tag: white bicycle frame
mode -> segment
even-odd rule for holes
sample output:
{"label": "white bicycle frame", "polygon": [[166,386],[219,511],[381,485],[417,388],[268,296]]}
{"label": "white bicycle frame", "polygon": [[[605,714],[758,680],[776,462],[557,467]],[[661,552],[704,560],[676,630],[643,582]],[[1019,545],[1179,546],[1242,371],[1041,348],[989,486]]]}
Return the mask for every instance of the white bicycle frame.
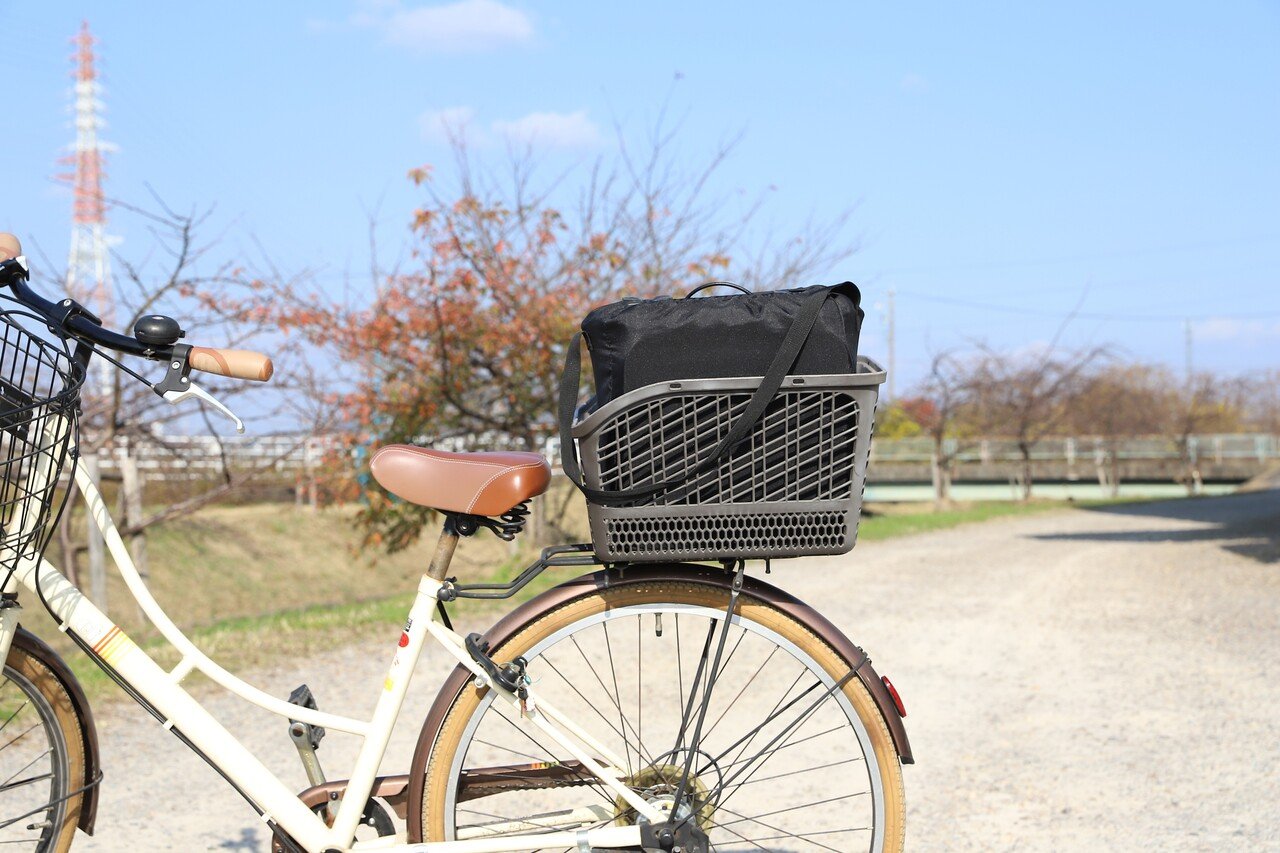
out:
{"label": "white bicycle frame", "polygon": [[[446,842],[408,843],[404,834],[357,842],[354,836],[428,634],[501,699],[518,706],[518,700],[491,681],[466,650],[463,638],[436,620],[436,604],[442,584],[424,573],[370,720],[365,721],[303,708],[272,696],[230,673],[203,653],[166,615],[141,578],[96,486],[82,468],[76,467],[75,480],[93,523],[98,527],[128,589],[150,621],[182,657],[174,668],[166,672],[48,561],[24,558],[5,584],[3,593],[16,593],[19,585],[43,594],[62,631],[73,631],[161,716],[165,729],[175,729],[237,788],[260,813],[264,822],[273,822],[310,853],[333,850],[378,850],[420,853],[510,853],[558,846],[583,850],[641,846],[638,826],[581,827],[611,818],[599,805],[516,820],[524,828],[534,823],[554,832],[495,836],[496,826],[478,837]],[[364,740],[331,828],[181,686],[184,677],[197,670],[238,697],[282,717],[360,736]],[[666,815],[622,783],[620,769],[626,763],[530,688],[530,701],[520,723],[543,732],[654,826],[666,820]],[[0,609],[0,660],[5,660],[18,622],[20,607]],[[30,470],[27,495],[40,495],[50,479],[53,460],[46,455]],[[58,419],[50,417],[48,429],[59,429]]]}

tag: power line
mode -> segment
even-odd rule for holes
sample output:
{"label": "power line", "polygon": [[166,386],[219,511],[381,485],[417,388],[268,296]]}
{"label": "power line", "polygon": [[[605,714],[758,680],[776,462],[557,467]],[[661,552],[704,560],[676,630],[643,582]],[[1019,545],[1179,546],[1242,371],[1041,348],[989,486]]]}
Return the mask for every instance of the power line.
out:
{"label": "power line", "polygon": [[[1070,316],[1082,319],[1109,320],[1132,322],[1171,322],[1184,323],[1187,319],[1186,314],[1168,315],[1111,313],[1099,312],[1065,312],[1026,308],[939,296],[908,291],[898,291],[899,294],[924,301],[1018,315],[1058,319]],[[1221,314],[1215,313],[1207,316],[1217,319],[1240,320],[1265,319],[1280,317],[1280,311],[1263,311],[1244,314]]]}
{"label": "power line", "polygon": [[928,266],[888,268],[879,272],[882,274],[922,274],[961,271],[976,271],[1085,262],[1103,260],[1112,260],[1170,254],[1179,254],[1280,240],[1280,234],[1272,233],[1238,237],[1226,240],[1194,243],[1181,243],[1172,245],[1106,253],[1067,255],[1053,257],[992,261],[959,262]]}

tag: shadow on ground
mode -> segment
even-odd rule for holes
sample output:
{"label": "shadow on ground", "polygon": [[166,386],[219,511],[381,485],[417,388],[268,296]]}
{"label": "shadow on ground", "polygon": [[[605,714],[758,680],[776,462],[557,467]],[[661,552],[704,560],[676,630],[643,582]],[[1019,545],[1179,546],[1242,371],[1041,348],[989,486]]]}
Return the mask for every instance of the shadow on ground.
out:
{"label": "shadow on ground", "polygon": [[1037,535],[1033,537],[1040,540],[1157,543],[1180,542],[1219,542],[1224,550],[1267,564],[1280,563],[1280,488],[1224,496],[1110,505],[1084,508],[1087,512],[1189,522],[1184,526],[1161,526],[1148,529],[1115,531],[1105,530]]}
{"label": "shadow on ground", "polygon": [[261,843],[256,828],[242,828],[238,839],[230,839],[224,840],[217,846],[220,850],[243,851],[257,851],[261,849]]}

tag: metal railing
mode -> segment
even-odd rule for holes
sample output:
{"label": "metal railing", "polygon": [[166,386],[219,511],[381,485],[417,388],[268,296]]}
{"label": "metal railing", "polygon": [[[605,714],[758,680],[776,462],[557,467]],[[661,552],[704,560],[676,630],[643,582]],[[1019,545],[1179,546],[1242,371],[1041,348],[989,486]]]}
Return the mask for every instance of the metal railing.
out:
{"label": "metal railing", "polygon": [[145,442],[119,443],[97,455],[103,469],[118,469],[123,459],[128,456],[149,479],[185,478],[222,470],[225,465],[238,470],[268,466],[281,473],[313,470],[338,443],[337,436],[282,435],[217,437],[206,435],[163,435]]}
{"label": "metal railing", "polygon": [[[1031,451],[1032,461],[1075,463],[1110,457],[1113,449],[1117,459],[1160,461],[1181,459],[1184,455],[1176,439],[1165,436],[1141,436],[1132,438],[1112,439],[1094,437],[1045,438],[1035,443]],[[1268,434],[1210,434],[1191,436],[1188,443],[1192,458],[1222,462],[1229,460],[1267,462],[1280,459],[1280,436]],[[991,464],[1021,461],[1022,454],[1016,441],[1008,439],[976,438],[972,439],[945,439],[943,452],[961,463]],[[878,463],[930,463],[934,454],[934,441],[926,437],[891,439],[876,437],[872,447],[872,461]]]}

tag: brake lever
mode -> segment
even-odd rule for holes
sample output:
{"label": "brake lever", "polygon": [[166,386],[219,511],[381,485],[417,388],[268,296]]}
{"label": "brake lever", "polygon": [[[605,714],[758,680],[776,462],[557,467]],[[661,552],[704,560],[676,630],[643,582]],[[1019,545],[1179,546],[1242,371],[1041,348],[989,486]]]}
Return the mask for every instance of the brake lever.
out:
{"label": "brake lever", "polygon": [[239,434],[243,434],[245,430],[244,423],[225,405],[191,380],[189,357],[191,346],[186,344],[174,344],[168,370],[164,379],[151,386],[154,392],[168,402],[175,405],[191,397],[195,397],[204,402],[209,404],[233,421]]}
{"label": "brake lever", "polygon": [[191,397],[195,397],[211,405],[234,422],[237,433],[241,434],[245,433],[245,425],[227,406],[190,380],[189,377],[184,377],[185,388],[178,390],[171,390],[161,391],[157,386],[156,390],[167,402],[176,405]]}

